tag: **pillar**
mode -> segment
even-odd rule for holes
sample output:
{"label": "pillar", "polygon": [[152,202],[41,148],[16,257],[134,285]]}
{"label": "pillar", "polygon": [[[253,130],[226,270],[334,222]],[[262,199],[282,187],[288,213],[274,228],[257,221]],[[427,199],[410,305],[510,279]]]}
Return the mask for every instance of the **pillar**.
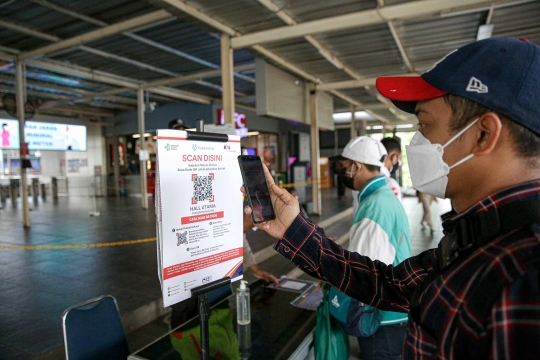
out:
{"label": "pillar", "polygon": [[220,42],[221,46],[221,65],[222,87],[222,99],[225,123],[226,124],[234,124],[235,101],[234,86],[234,73],[233,50],[230,43],[230,36],[222,33]]}
{"label": "pillar", "polygon": [[310,95],[309,99],[310,105],[310,132],[311,148],[312,170],[312,190],[313,212],[318,215],[321,215],[322,211],[321,196],[320,171],[320,158],[319,141],[318,108],[317,94],[314,83],[310,87]]}
{"label": "pillar", "polygon": [[[24,83],[23,64],[19,59],[15,60],[16,94],[16,99],[17,117],[19,121],[19,136],[20,142],[24,142],[25,137],[24,136],[25,114],[24,109],[25,105],[24,92]],[[23,156],[19,155],[21,166],[20,165],[21,188],[21,198],[23,214],[23,225],[26,229],[30,227],[30,220],[28,200],[28,187],[26,169],[23,169],[22,164]]]}
{"label": "pillar", "polygon": [[145,131],[145,115],[144,92],[143,88],[138,88],[137,93],[138,125],[140,137],[139,139],[140,143],[140,149],[139,153],[140,159],[140,174],[141,184],[142,206],[143,209],[148,209],[147,184],[147,170],[146,166],[148,158],[144,157],[140,157],[142,153],[146,153],[147,148],[145,139],[144,135]]}

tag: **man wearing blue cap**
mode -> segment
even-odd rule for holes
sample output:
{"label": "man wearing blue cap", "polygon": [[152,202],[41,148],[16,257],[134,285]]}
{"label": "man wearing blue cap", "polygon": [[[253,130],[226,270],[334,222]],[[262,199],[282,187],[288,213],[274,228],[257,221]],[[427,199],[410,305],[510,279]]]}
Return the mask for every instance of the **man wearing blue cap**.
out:
{"label": "man wearing blue cap", "polygon": [[467,45],[449,54],[420,77],[384,77],[377,80],[377,89],[403,110],[416,113],[420,128],[406,149],[414,188],[424,193],[452,200],[455,211],[443,217],[444,236],[436,249],[428,250],[395,266],[387,265],[356,253],[348,252],[325,238],[324,231],[300,215],[295,200],[272,183],[272,178],[267,174],[277,218],[258,226],[280,240],[275,245],[276,250],[310,275],[325,280],[349,296],[381,309],[408,312],[409,319],[403,352],[404,359],[540,359],[540,47],[525,40],[506,38],[491,38]]}

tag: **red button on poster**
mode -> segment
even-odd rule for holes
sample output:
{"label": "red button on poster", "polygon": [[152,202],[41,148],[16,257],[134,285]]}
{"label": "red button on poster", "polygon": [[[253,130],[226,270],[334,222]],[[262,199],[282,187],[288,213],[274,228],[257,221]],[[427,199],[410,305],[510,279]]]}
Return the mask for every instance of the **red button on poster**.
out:
{"label": "red button on poster", "polygon": [[198,222],[200,222],[212,220],[225,217],[224,216],[224,211],[219,211],[221,212],[206,213],[208,214],[195,215],[181,218],[181,224],[183,225]]}

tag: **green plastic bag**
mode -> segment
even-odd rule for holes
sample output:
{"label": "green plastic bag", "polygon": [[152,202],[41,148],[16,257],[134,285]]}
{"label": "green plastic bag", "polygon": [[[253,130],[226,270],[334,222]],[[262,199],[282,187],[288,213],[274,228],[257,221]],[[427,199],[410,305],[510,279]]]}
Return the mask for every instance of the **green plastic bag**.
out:
{"label": "green plastic bag", "polygon": [[325,283],[323,300],[317,308],[317,315],[314,344],[315,360],[349,360],[350,350],[348,335],[340,325],[331,317],[330,312],[328,298],[328,289]]}

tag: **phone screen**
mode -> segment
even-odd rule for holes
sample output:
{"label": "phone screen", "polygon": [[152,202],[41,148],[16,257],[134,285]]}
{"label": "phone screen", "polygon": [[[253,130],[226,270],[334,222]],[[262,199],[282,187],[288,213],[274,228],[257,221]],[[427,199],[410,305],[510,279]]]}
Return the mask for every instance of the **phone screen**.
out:
{"label": "phone screen", "polygon": [[264,174],[260,157],[247,155],[240,155],[238,158],[244,183],[248,197],[249,203],[252,209],[252,216],[254,223],[258,223],[275,219],[275,215],[271,200],[269,191]]}

